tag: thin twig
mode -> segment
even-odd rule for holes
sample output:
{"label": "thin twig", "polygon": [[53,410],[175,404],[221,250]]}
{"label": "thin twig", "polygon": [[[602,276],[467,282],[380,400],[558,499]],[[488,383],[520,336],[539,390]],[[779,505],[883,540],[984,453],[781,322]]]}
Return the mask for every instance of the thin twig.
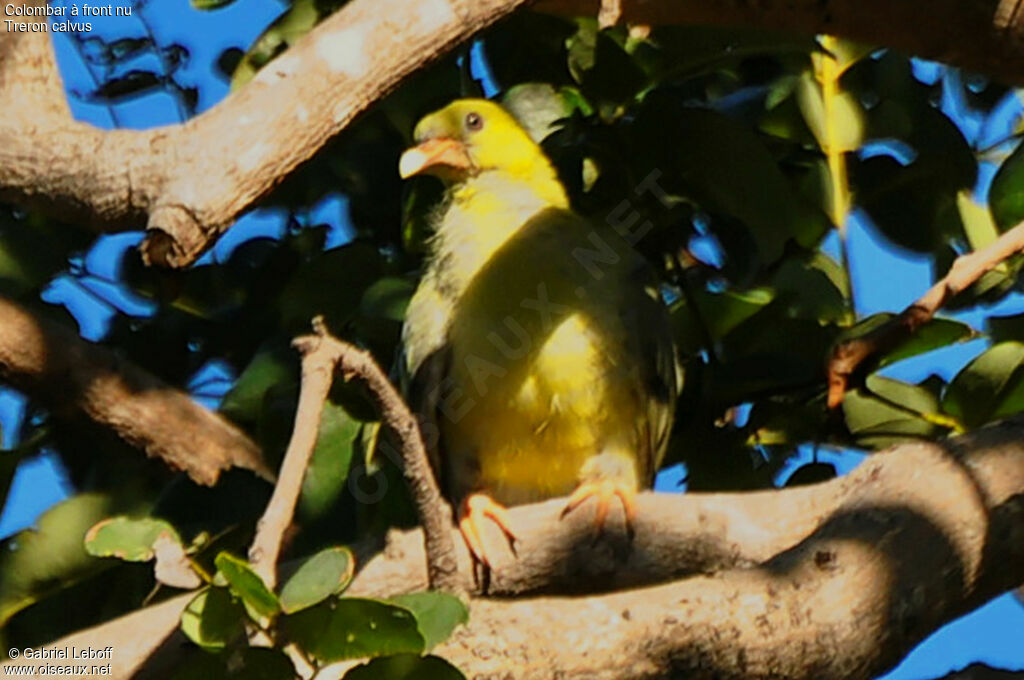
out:
{"label": "thin twig", "polygon": [[450,506],[444,501],[430,465],[417,421],[382,369],[368,352],[328,335],[323,340],[336,355],[336,359],[346,380],[356,377],[365,382],[380,409],[383,423],[399,437],[404,476],[414,500],[424,533],[429,584],[431,588],[461,593],[462,585],[459,579],[458,566],[452,534],[453,519]]}
{"label": "thin twig", "polygon": [[833,349],[828,366],[828,407],[835,408],[841,404],[852,374],[868,359],[890,350],[911,336],[934,316],[951,298],[969,288],[985,274],[1014,254],[1024,251],[1024,221],[1003,234],[983,249],[962,255],[956,259],[945,277],[934,284],[926,293],[896,316],[877,328],[861,336],[838,343]]}
{"label": "thin twig", "polygon": [[300,492],[303,479],[316,442],[322,410],[330,388],[336,360],[335,353],[326,345],[323,327],[315,319],[314,324],[315,334],[296,338],[292,344],[302,355],[301,389],[292,433],[273,494],[258,524],[257,532],[249,551],[249,558],[255,571],[271,589],[276,585],[276,567],[285,531],[291,522]]}
{"label": "thin twig", "polygon": [[302,383],[294,427],[274,493],[261,520],[249,554],[253,567],[271,588],[276,584],[276,566],[284,533],[292,519],[304,475],[316,441],[322,409],[330,388],[335,369],[340,368],[346,381],[356,376],[366,383],[381,410],[383,420],[400,438],[404,473],[413,495],[424,531],[430,587],[454,592],[459,590],[458,567],[451,533],[452,521],[450,508],[443,500],[429,464],[416,420],[400,396],[370,354],[331,336],[323,325],[322,318],[313,321],[314,334],[297,338],[292,344],[302,353]]}

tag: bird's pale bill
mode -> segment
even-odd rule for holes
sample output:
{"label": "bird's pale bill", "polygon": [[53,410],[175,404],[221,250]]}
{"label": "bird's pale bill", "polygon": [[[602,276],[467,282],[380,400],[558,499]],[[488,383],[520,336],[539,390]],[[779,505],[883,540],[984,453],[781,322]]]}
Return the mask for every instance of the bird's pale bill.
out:
{"label": "bird's pale bill", "polygon": [[441,166],[449,168],[464,170],[470,168],[470,160],[463,143],[445,136],[426,140],[416,146],[405,151],[400,158],[399,167],[399,174],[404,179],[420,173],[432,167]]}

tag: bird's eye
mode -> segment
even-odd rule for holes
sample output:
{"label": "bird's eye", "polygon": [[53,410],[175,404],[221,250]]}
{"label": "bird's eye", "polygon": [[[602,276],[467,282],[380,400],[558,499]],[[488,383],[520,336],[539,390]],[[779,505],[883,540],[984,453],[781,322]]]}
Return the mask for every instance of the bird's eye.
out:
{"label": "bird's eye", "polygon": [[483,126],[483,119],[477,112],[469,112],[465,118],[465,125],[468,130],[473,131],[479,131]]}

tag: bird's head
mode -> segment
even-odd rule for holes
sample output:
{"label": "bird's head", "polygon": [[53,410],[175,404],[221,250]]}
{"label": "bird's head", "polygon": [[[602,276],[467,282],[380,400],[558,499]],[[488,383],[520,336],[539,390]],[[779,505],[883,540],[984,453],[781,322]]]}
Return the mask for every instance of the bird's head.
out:
{"label": "bird's head", "polygon": [[404,179],[417,174],[432,174],[455,184],[481,172],[496,170],[530,181],[539,176],[553,177],[554,173],[542,150],[508,112],[496,103],[482,99],[462,99],[426,116],[416,126],[413,134],[416,145],[404,152],[399,163],[399,173]]}

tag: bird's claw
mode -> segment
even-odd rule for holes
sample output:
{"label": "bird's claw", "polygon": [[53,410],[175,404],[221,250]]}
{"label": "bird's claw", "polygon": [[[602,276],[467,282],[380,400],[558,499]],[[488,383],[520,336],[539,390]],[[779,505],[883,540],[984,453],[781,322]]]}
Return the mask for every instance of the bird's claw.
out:
{"label": "bird's claw", "polygon": [[[507,509],[485,494],[472,494],[463,501],[460,514],[459,529],[468,548],[474,563],[474,578],[485,593],[489,582],[491,563],[483,543],[481,532],[481,523],[488,519],[500,528],[507,540],[510,549],[513,555],[517,555],[515,546],[516,538],[510,526]],[[477,564],[480,568],[480,575],[478,576]]]}
{"label": "bird's claw", "polygon": [[571,496],[561,514],[562,519],[591,497],[596,498],[597,504],[594,518],[595,530],[594,539],[599,538],[602,534],[613,498],[618,498],[623,508],[625,519],[625,527],[630,540],[633,536],[636,513],[635,499],[637,490],[632,486],[618,480],[610,479],[582,482]]}

